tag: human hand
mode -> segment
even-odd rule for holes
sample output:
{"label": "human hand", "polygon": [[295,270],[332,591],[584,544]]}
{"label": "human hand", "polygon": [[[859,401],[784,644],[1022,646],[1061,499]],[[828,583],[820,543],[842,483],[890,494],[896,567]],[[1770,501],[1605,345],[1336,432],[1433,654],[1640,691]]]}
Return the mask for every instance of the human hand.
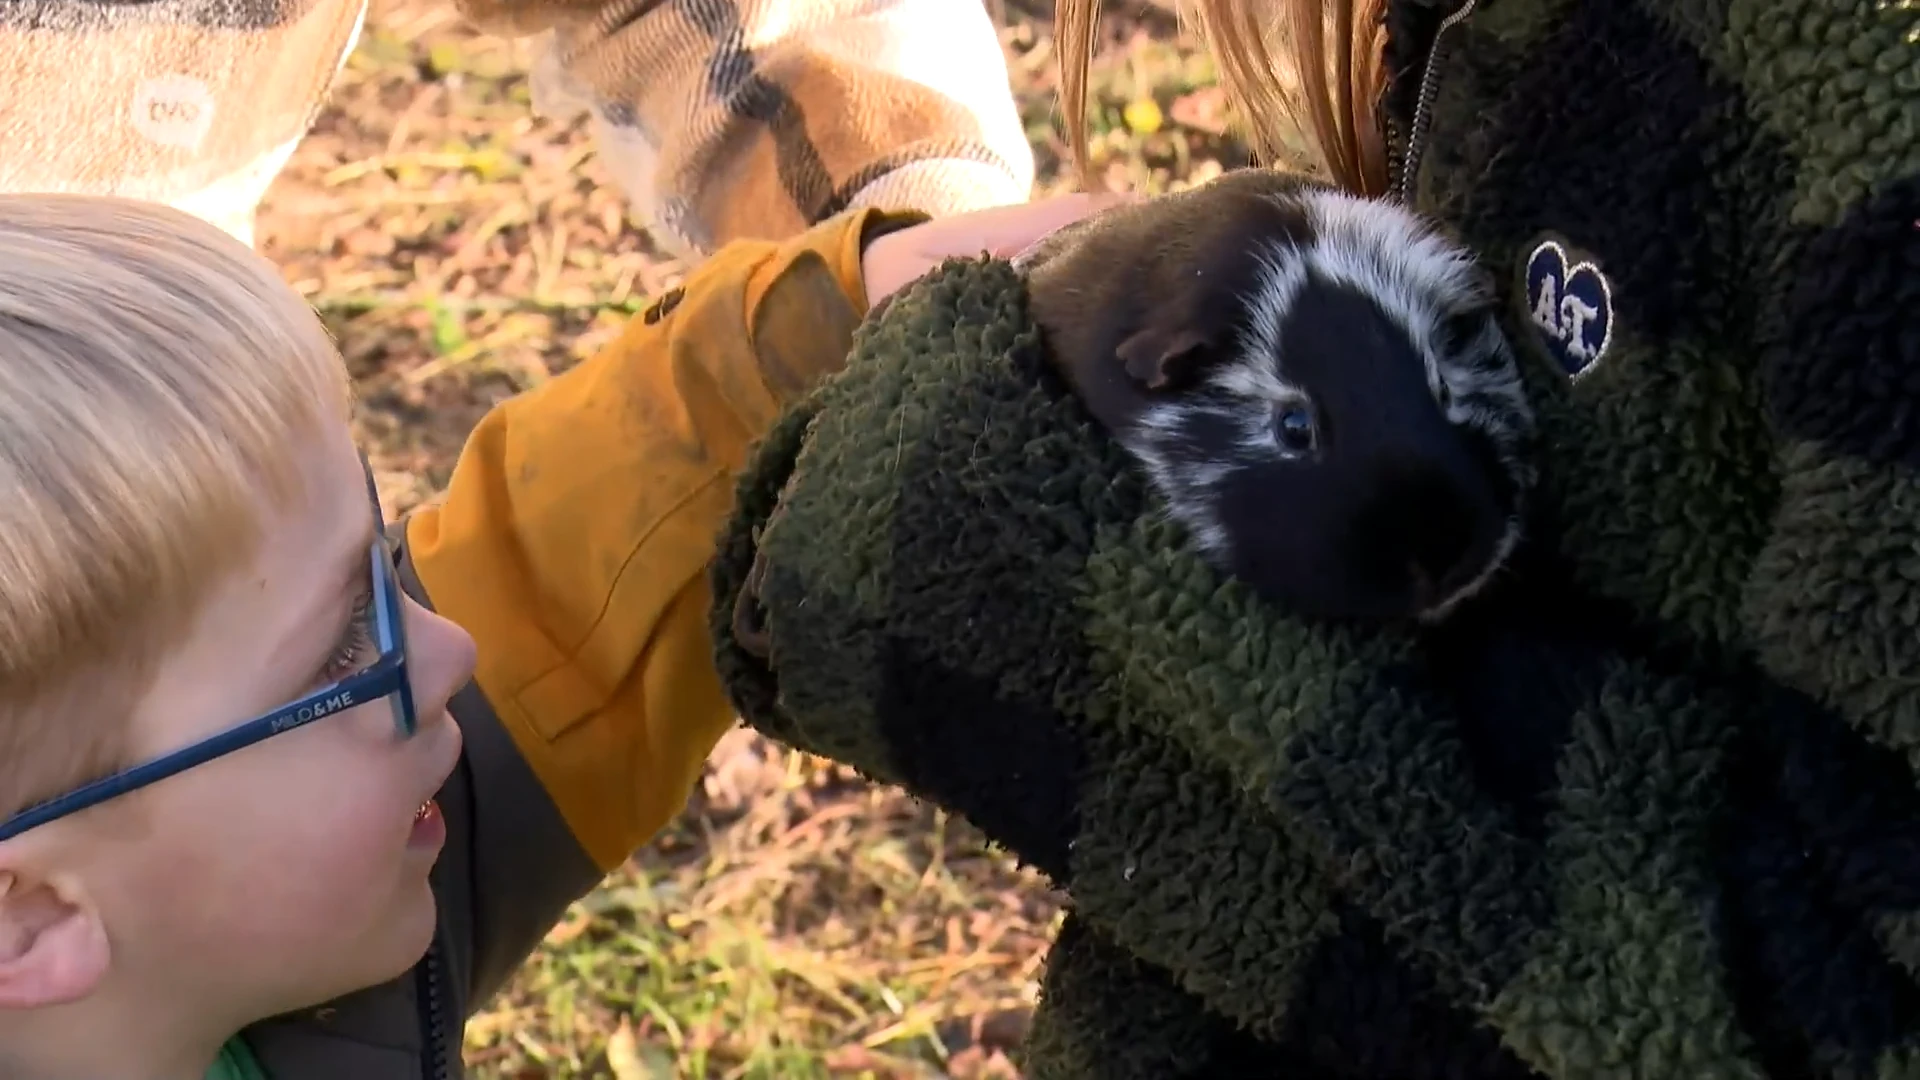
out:
{"label": "human hand", "polygon": [[862,257],[862,270],[870,309],[950,257],[976,257],[983,253],[1009,258],[1048,233],[1110,205],[1134,200],[1138,196],[1116,193],[1074,193],[934,219],[878,236],[867,245]]}

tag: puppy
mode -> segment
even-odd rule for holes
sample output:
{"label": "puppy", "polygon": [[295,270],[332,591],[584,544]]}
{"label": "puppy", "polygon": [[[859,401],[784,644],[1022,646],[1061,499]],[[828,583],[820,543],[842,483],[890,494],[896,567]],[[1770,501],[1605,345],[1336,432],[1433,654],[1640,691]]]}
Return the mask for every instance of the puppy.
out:
{"label": "puppy", "polygon": [[1099,212],[1050,235],[1014,259],[1053,360],[1090,413],[1142,467],[1170,514],[1184,525],[1206,559],[1263,595],[1304,614],[1340,618],[1440,620],[1494,577],[1520,539],[1523,497],[1535,478],[1524,452],[1534,426],[1513,355],[1497,323],[1491,284],[1466,252],[1396,204],[1358,198],[1304,177],[1250,167],[1195,188]]}

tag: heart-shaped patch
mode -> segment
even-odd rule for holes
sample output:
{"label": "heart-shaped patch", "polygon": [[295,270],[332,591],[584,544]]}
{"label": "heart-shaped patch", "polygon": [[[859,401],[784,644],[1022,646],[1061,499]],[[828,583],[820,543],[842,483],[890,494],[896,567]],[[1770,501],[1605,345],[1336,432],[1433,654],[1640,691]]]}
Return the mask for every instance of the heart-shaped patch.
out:
{"label": "heart-shaped patch", "polygon": [[1530,314],[1547,347],[1570,377],[1577,378],[1603,358],[1611,342],[1612,310],[1610,284],[1595,264],[1584,260],[1570,265],[1565,249],[1558,241],[1546,240],[1533,249],[1527,260],[1525,278]]}

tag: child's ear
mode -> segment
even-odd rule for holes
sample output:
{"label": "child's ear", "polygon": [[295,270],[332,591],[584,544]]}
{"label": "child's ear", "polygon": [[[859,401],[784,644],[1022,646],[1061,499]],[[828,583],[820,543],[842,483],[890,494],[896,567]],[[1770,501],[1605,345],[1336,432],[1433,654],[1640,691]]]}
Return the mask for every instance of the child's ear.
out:
{"label": "child's ear", "polygon": [[36,880],[22,871],[0,869],[0,1009],[29,1009],[65,1004],[87,996],[100,982],[107,971],[110,950],[107,935],[96,907],[89,902],[78,883],[69,879]]}

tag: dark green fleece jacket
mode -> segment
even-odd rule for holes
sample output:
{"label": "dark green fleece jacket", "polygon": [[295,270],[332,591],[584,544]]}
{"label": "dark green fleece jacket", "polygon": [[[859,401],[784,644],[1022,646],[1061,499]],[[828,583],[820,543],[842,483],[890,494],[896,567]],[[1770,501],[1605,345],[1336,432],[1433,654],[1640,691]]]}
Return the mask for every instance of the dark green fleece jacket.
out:
{"label": "dark green fleece jacket", "polygon": [[1010,267],[992,260],[949,264],[864,327],[847,370],[794,409],[758,452],[714,568],[716,654],[743,714],[756,728],[959,812],[1071,893],[1027,1055],[1028,1080],[1195,1080],[1199,1078],[1920,1078],[1920,6],[1897,0],[1398,0],[1389,7],[1389,118],[1400,197],[1455,229],[1497,275],[1542,431],[1528,545],[1493,594],[1430,634],[1298,621],[1207,569],[1158,513],[1141,477],[1052,375]]}

